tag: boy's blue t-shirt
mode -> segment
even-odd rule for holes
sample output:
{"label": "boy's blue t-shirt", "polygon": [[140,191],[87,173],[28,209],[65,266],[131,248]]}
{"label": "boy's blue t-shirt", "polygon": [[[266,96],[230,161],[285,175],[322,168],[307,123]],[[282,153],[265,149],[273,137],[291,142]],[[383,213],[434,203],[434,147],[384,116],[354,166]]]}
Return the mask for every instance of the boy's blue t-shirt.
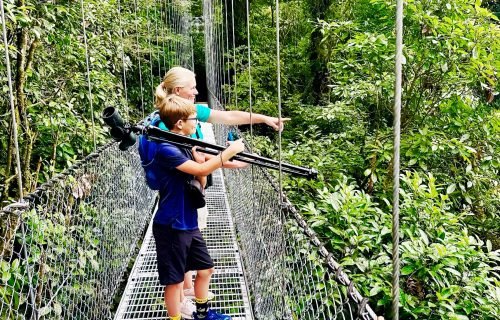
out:
{"label": "boy's blue t-shirt", "polygon": [[[202,122],[207,122],[209,117],[210,117],[211,109],[205,106],[200,104],[196,104],[197,114],[197,119]],[[191,137],[197,139],[203,139],[203,135],[201,129],[201,128],[198,124],[196,131]],[[168,130],[168,129],[163,122],[159,121],[158,128],[169,131]]]}
{"label": "boy's blue t-shirt", "polygon": [[[182,230],[193,230],[198,228],[197,217],[197,209],[193,207],[189,198],[185,191],[185,184],[194,177],[176,169],[176,167],[191,159],[191,155],[188,149],[181,149],[168,143],[151,141],[146,139],[141,139],[140,143],[156,144],[156,154],[153,162],[147,167],[146,171],[155,175],[158,180],[160,187],[159,191],[160,197],[158,208],[154,218],[154,222],[159,224],[171,226],[173,229]],[[140,152],[142,158],[145,156]]]}
{"label": "boy's blue t-shirt", "polygon": [[[184,230],[193,230],[198,228],[197,219],[197,209],[192,207],[191,202],[185,191],[185,184],[194,177],[176,169],[176,167],[193,158],[189,149],[180,148],[165,142],[158,142],[149,140],[144,134],[139,137],[139,152],[142,164],[146,174],[146,180],[149,186],[154,190],[159,190],[160,196],[159,206],[154,218],[154,222],[164,225],[170,225],[173,229]],[[197,118],[201,121],[206,122],[210,116],[211,109],[203,105],[197,104]],[[151,123],[161,129],[168,130],[162,121],[158,119],[158,113],[156,112],[151,115]],[[201,129],[198,125],[196,133],[192,135],[193,138],[202,139]]]}

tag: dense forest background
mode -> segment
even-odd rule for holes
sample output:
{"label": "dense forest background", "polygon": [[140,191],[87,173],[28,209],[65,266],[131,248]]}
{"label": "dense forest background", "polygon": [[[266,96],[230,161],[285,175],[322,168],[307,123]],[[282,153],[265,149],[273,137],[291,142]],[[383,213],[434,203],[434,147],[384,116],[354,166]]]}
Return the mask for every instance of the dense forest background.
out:
{"label": "dense forest background", "polygon": [[[402,319],[500,319],[500,228],[499,143],[500,139],[499,92],[500,46],[499,5],[496,1],[442,0],[408,1],[405,6],[401,165],[401,254],[402,260],[401,297]],[[301,211],[379,314],[387,314],[390,307],[391,267],[392,132],[395,36],[394,29],[395,2],[382,0],[281,0],[281,89],[284,115],[293,118],[283,133],[284,161],[318,169],[319,179],[312,181],[286,178],[284,184],[288,197]],[[97,0],[84,2],[85,35],[83,31],[80,1],[50,1],[6,0],[4,4],[7,17],[7,36],[12,67],[24,194],[94,150],[94,139],[99,146],[109,140],[99,116],[101,110],[108,105],[121,105],[127,118],[138,121],[151,107],[151,93],[169,66],[183,63],[177,56],[190,50],[182,45],[188,41],[160,22],[176,15],[160,1],[144,0],[122,2]],[[251,0],[250,7],[251,72],[253,111],[277,116],[276,46],[274,0]],[[228,54],[233,78],[225,90],[232,93],[227,108],[249,110],[249,83],[245,1],[234,1],[235,49]],[[6,65],[2,62],[0,68],[2,91],[0,110],[0,162],[1,202],[6,203],[18,197],[19,191],[15,177],[12,117],[9,104]],[[262,155],[276,157],[276,133],[259,126],[253,140]],[[196,70],[202,83],[204,64],[203,33],[197,32],[193,34]],[[191,7],[182,1],[175,1],[179,11],[191,10],[194,16],[201,16],[201,1],[195,1]],[[92,88],[88,90],[86,55],[89,59]]]}
{"label": "dense forest background", "polygon": [[[500,317],[499,239],[500,233],[499,138],[500,128],[499,105],[500,30],[498,21],[499,4],[494,1],[411,1],[405,1],[401,161],[401,255],[402,259],[401,298],[403,319],[494,319]],[[301,0],[281,2],[281,87],[284,115],[293,119],[284,132],[283,153],[286,162],[317,168],[321,174],[318,180],[286,179],[285,186],[287,193],[362,290],[380,314],[388,314],[390,303],[391,274],[392,128],[393,115],[395,34],[395,1],[375,0],[336,1],[330,0]],[[276,47],[274,1],[250,1],[250,32],[253,111],[277,115]],[[236,0],[237,42],[237,85],[231,88],[239,96],[238,109],[249,108],[247,42],[245,2]],[[277,158],[276,138],[265,128],[253,128],[264,134],[256,139],[260,153]]]}

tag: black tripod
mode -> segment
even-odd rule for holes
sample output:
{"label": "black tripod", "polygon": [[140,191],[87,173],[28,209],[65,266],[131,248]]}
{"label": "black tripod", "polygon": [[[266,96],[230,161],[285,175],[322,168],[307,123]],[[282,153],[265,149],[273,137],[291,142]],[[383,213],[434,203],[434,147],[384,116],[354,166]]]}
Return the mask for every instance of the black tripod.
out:
{"label": "black tripod", "polygon": [[[121,141],[119,146],[121,150],[126,150],[136,142],[136,137],[135,133],[146,135],[150,140],[169,143],[184,148],[191,148],[198,145],[197,151],[209,154],[216,155],[225,149],[225,147],[195,139],[160,129],[157,127],[150,125],[145,126],[140,124],[131,126],[124,123],[117,110],[113,107],[108,107],[103,112],[103,119],[107,125],[111,127],[111,134],[116,141]],[[312,179],[317,177],[317,172],[315,169],[305,168],[278,161],[253,154],[242,152],[233,157],[231,160],[236,160],[255,165],[277,170],[281,169],[284,172]]]}

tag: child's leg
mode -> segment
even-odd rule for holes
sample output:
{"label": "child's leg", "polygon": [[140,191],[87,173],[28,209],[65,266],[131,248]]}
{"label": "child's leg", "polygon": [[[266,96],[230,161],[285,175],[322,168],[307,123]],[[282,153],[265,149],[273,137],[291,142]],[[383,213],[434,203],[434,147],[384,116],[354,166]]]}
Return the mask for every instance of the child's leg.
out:
{"label": "child's leg", "polygon": [[182,282],[181,282],[177,284],[167,285],[165,288],[164,299],[165,297],[165,304],[168,311],[169,316],[172,317],[180,317],[181,314],[180,309],[180,304],[179,297],[182,291]]}
{"label": "child's leg", "polygon": [[213,274],[214,270],[214,268],[208,268],[210,269],[198,270],[197,273],[196,278],[194,283],[195,297],[198,299],[207,299],[208,297],[208,290],[212,274]]}
{"label": "child's leg", "polygon": [[192,275],[192,271],[187,271],[185,274],[184,278],[184,282],[183,289],[191,289],[193,285]]}
{"label": "child's leg", "polygon": [[155,240],[157,256],[158,273],[160,284],[165,286],[165,290],[164,294],[165,300],[165,305],[171,318],[176,319],[180,319],[181,313],[181,303],[180,298],[183,293],[182,289],[190,241],[193,233],[184,231],[172,229],[171,227],[153,223],[153,233]]}
{"label": "child's leg", "polygon": [[207,316],[209,307],[208,304],[208,290],[211,277],[214,271],[214,268],[209,268],[211,269],[197,270],[197,273],[194,285],[195,297],[195,301],[196,305],[197,315],[203,317],[203,318]]}

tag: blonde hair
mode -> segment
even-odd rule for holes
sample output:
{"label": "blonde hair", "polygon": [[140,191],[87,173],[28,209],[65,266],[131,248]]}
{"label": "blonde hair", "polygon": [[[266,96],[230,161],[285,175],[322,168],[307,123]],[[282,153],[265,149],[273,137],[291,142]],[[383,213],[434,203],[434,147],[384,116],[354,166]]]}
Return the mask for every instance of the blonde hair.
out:
{"label": "blonde hair", "polygon": [[159,109],[159,106],[165,98],[169,95],[174,93],[174,89],[178,87],[183,87],[187,85],[191,79],[195,79],[195,74],[191,70],[181,67],[173,67],[166,73],[161,84],[157,86],[155,93],[155,107]]}
{"label": "blonde hair", "polygon": [[174,126],[178,121],[182,119],[187,119],[191,115],[196,113],[196,108],[194,104],[190,101],[173,94],[171,94],[162,99],[158,106],[160,117],[161,119],[169,130],[172,130]]}

